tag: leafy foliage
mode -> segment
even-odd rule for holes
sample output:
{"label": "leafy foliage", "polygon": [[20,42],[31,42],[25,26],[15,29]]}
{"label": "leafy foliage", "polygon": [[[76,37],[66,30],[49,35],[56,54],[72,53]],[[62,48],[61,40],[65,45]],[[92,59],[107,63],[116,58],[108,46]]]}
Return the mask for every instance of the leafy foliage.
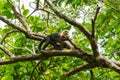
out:
{"label": "leafy foliage", "polygon": [[[120,19],[120,14],[119,16],[120,8],[120,4],[119,0],[115,0],[111,1],[107,0],[103,1],[104,2],[97,0],[60,0],[56,2],[53,2],[63,13],[80,23],[91,32],[92,31],[91,26],[91,18],[93,18],[95,14],[95,10],[94,10],[97,6],[96,4],[101,7],[101,10],[97,18],[95,26],[96,36],[96,40],[98,41],[100,53],[110,59],[116,60],[120,60]],[[23,15],[31,30],[36,33],[47,35],[54,33],[60,32],[64,29],[70,30],[72,35],[70,35],[71,39],[75,44],[91,54],[93,54],[92,50],[91,49],[89,40],[87,39],[83,33],[76,28],[74,28],[75,30],[76,31],[72,30],[72,26],[62,19],[59,19],[49,8],[48,6],[45,6],[48,11],[51,11],[46,13],[45,14],[44,9],[42,12],[42,9],[37,11],[33,14],[29,15],[32,11],[32,10],[29,5],[29,10],[27,7],[26,9],[26,4],[20,3],[23,4],[18,7],[21,11],[21,15]],[[64,79],[62,75],[60,75],[70,70],[76,68],[76,66],[78,66],[87,63],[82,60],[77,58],[63,56],[65,57],[52,57],[38,65],[33,75],[33,80],[45,79],[46,80],[62,80]],[[37,61],[33,61],[29,62],[22,62],[9,65],[6,65],[0,66],[0,79],[3,80],[26,80],[30,79],[30,76],[32,71],[34,67],[37,63]],[[19,32],[12,33],[8,35],[3,44],[5,47],[16,55],[31,54],[30,50],[33,50],[33,45],[35,45],[35,50],[37,50],[37,46],[39,42],[40,41],[34,40],[32,40],[28,38],[22,33],[18,31]],[[110,80],[115,79],[113,80],[118,80],[120,79],[119,74],[111,70],[104,68],[96,68],[91,70],[93,70],[95,80]],[[0,14],[8,19],[12,22],[18,24],[21,28],[25,27],[17,20],[16,21],[16,17],[13,12],[9,3],[4,0],[0,0]],[[85,70],[78,73],[67,78],[65,79],[68,80],[90,80],[91,77],[90,70]],[[8,32],[16,29],[14,29],[7,25],[1,25],[4,27],[0,27],[0,42]],[[0,49],[0,60],[8,58],[7,54],[6,56]],[[17,1],[15,1],[14,5],[16,5],[23,0]],[[39,4],[40,3],[44,3],[40,0]],[[48,15],[49,12],[49,17]]]}

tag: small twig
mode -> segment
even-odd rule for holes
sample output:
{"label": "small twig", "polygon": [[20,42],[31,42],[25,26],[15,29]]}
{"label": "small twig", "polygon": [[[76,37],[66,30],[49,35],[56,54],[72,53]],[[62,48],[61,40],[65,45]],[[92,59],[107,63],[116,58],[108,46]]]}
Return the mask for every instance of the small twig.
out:
{"label": "small twig", "polygon": [[[106,71],[102,72],[98,75],[94,78],[96,79],[104,75],[105,73],[106,75]],[[111,71],[110,70],[110,72],[111,72]]]}
{"label": "small twig", "polygon": [[25,47],[17,47],[11,45],[11,44],[7,44],[10,46],[15,49],[21,49],[26,50],[32,54],[34,53],[29,49]]}
{"label": "small twig", "polygon": [[32,11],[27,17],[27,18],[33,14],[36,10],[36,9]]}
{"label": "small twig", "polygon": [[36,7],[37,10],[39,7],[39,0],[37,0]]}
{"label": "small twig", "polygon": [[32,7],[32,3],[33,3],[37,4],[34,2],[30,2],[29,4],[30,8],[35,9],[35,7]]}
{"label": "small twig", "polygon": [[81,65],[74,69],[62,75],[65,77],[67,77],[81,71],[86,69],[90,68],[89,65],[91,64],[84,64],[86,65]]}
{"label": "small twig", "polygon": [[91,70],[90,69],[91,79],[91,80],[95,80],[94,77],[93,71]]}
{"label": "small twig", "polygon": [[[106,5],[114,10],[119,13],[120,13],[120,11],[117,7],[116,9],[115,7],[108,4],[106,4]],[[114,3],[116,5],[120,5],[120,3]],[[110,0],[109,1],[112,5],[113,3],[111,0]]]}
{"label": "small twig", "polygon": [[100,9],[100,7],[98,7],[96,11],[96,13],[93,21],[95,22]]}
{"label": "small twig", "polygon": [[36,44],[32,43],[33,54],[36,54],[35,49],[35,45]]}
{"label": "small twig", "polygon": [[30,80],[32,80],[32,76],[34,72],[34,71],[39,64],[45,59],[41,58],[40,60],[35,66],[32,71],[31,75],[30,76]]}
{"label": "small twig", "polygon": [[50,14],[55,15],[55,14],[49,11],[42,8],[37,9],[40,10],[41,10],[45,12]]}
{"label": "small twig", "polygon": [[6,34],[0,43],[0,44],[4,44],[3,43],[5,40],[9,35],[10,34],[16,32],[18,32],[18,30],[12,30],[6,33]]}
{"label": "small twig", "polygon": [[49,13],[47,13],[47,26],[43,32],[41,33],[44,34],[45,34],[46,30],[47,31],[49,27]]}
{"label": "small twig", "polygon": [[32,15],[35,11],[41,10],[45,12],[50,14],[55,15],[55,14],[49,11],[44,9],[45,7],[44,5],[43,7],[36,9],[32,8],[34,9],[27,17],[27,18]]}
{"label": "small twig", "polygon": [[92,19],[92,36],[94,39],[95,35],[95,22],[100,9],[100,7],[98,7],[96,11],[96,13],[94,17],[94,19]]}
{"label": "small twig", "polygon": [[47,13],[47,27],[49,27],[49,22],[48,24],[49,20],[49,13]]}

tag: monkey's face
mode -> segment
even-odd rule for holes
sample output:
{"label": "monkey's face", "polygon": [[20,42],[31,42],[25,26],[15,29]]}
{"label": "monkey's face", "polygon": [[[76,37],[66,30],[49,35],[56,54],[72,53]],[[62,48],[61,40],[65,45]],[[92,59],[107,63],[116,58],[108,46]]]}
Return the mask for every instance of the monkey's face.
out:
{"label": "monkey's face", "polygon": [[69,33],[67,30],[64,30],[63,32],[63,36],[68,37]]}

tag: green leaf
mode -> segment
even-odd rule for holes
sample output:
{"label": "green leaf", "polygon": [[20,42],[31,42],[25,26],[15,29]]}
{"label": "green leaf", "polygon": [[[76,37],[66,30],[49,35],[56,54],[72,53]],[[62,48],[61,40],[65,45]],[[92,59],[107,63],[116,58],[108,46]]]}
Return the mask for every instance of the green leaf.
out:
{"label": "green leaf", "polygon": [[23,15],[26,16],[29,14],[29,9],[27,9],[23,11]]}
{"label": "green leaf", "polygon": [[4,9],[11,10],[11,5],[9,3],[5,3],[4,5]]}
{"label": "green leaf", "polygon": [[4,6],[6,1],[4,0],[0,0],[0,13],[4,10]]}
{"label": "green leaf", "polygon": [[14,80],[13,76],[12,76],[8,74],[9,75],[5,75],[0,79],[3,80]]}
{"label": "green leaf", "polygon": [[25,8],[23,4],[21,8],[23,10],[25,10]]}
{"label": "green leaf", "polygon": [[14,16],[10,11],[6,11],[2,12],[3,15],[10,19],[11,18],[15,17]]}

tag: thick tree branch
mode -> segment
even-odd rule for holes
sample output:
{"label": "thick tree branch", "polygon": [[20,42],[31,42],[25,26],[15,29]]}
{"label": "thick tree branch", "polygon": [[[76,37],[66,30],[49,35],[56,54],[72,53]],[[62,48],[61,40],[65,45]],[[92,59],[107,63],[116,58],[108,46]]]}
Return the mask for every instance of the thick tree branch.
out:
{"label": "thick tree branch", "polygon": [[43,36],[32,32],[30,33],[24,29],[17,25],[6,19],[0,15],[0,20],[4,22],[14,28],[18,30],[24,34],[29,38],[37,40],[40,40],[46,36]]}
{"label": "thick tree branch", "polygon": [[98,57],[99,56],[99,52],[97,43],[95,39],[96,38],[92,38],[92,40],[90,42],[91,46],[93,51],[94,57]]}
{"label": "thick tree branch", "polygon": [[76,50],[43,50],[40,52],[44,55],[49,57],[54,56],[70,56],[80,58],[86,61],[87,62],[93,62],[94,58],[93,56],[81,50],[82,51]]}
{"label": "thick tree branch", "polygon": [[55,15],[55,14],[45,9],[43,8],[45,7],[42,7],[38,9],[34,9],[27,17],[28,18],[30,16],[36,11],[40,10],[45,12],[49,14]]}
{"label": "thick tree branch", "polygon": [[22,55],[10,58],[11,59],[0,60],[0,65],[11,64],[13,63],[25,61],[38,60],[44,57],[40,54],[31,54],[29,55]]}
{"label": "thick tree branch", "polygon": [[63,19],[70,24],[80,29],[86,36],[90,41],[91,39],[91,34],[87,29],[77,22],[76,21],[69,18],[62,13],[54,6],[50,0],[45,0],[54,12],[56,15]]}
{"label": "thick tree branch", "polygon": [[65,50],[67,51],[61,50],[44,50],[40,52],[44,53],[42,54],[44,55],[40,54],[36,54],[24,55],[14,57],[6,60],[2,60],[0,61],[0,65],[11,64],[13,63],[25,61],[38,60],[44,57],[47,58],[55,56],[70,56],[80,58],[82,57],[82,59],[88,62],[93,62],[93,57],[92,59],[93,56],[92,55],[80,53],[78,50],[72,50],[74,51],[70,50]]}
{"label": "thick tree branch", "polygon": [[72,70],[65,75],[68,76],[72,74],[76,73],[82,70],[89,69],[97,67],[103,67],[112,69],[120,74],[120,67],[119,67],[112,61],[103,57],[103,56],[98,57],[96,61],[94,58],[94,56],[87,53],[81,52],[78,50],[64,50],[66,51],[62,50],[45,50],[41,51],[43,53],[41,54],[36,54],[24,55],[13,57],[9,59],[4,60],[0,60],[0,65],[11,64],[13,63],[25,61],[38,60],[42,58],[47,59],[50,57],[57,56],[68,56],[80,58],[86,61],[87,62],[89,63],[87,65],[83,65],[76,68],[77,69]]}
{"label": "thick tree branch", "polygon": [[13,53],[6,49],[0,44],[0,49],[4,52],[10,57],[14,57],[15,55]]}
{"label": "thick tree branch", "polygon": [[111,61],[114,63],[118,66],[120,67],[120,61]]}
{"label": "thick tree branch", "polygon": [[117,64],[110,60],[106,58],[101,55],[97,58],[98,60],[99,61],[106,65],[111,69],[119,73],[120,75],[120,68]]}

